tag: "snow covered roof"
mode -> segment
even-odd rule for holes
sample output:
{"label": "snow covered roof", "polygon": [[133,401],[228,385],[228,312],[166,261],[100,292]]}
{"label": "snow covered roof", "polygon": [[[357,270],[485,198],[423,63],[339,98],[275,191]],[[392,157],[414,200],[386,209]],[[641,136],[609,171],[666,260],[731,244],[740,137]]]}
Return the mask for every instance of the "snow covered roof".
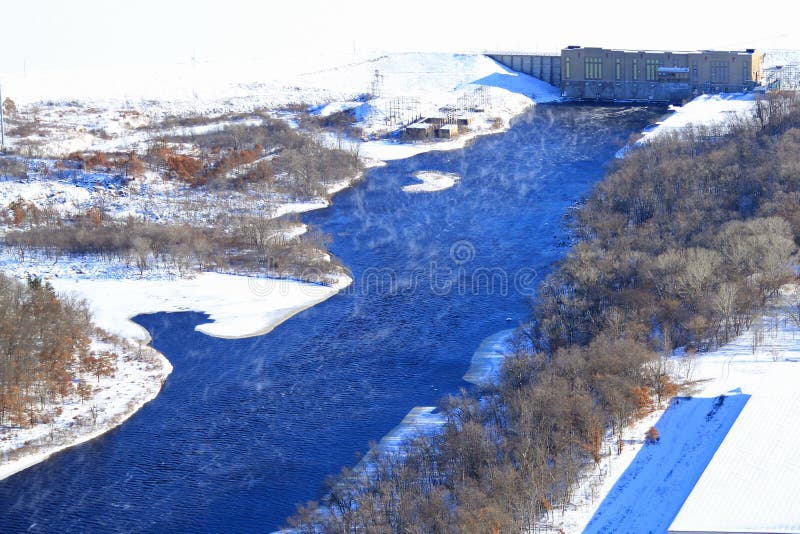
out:
{"label": "snow covered roof", "polygon": [[669,533],[745,532],[800,533],[800,457],[795,450],[800,441],[800,391],[796,388],[800,380],[800,365],[790,362],[772,364],[760,384],[746,405],[669,528]]}
{"label": "snow covered roof", "polygon": [[422,122],[415,122],[417,123],[413,123],[406,126],[407,129],[418,130],[428,130],[432,128],[433,127],[429,124]]}

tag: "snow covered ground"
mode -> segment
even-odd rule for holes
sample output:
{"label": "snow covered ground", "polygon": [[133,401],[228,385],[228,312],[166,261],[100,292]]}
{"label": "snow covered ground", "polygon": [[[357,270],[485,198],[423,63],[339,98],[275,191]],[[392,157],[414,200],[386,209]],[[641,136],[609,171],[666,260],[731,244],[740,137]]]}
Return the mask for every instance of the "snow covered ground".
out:
{"label": "snow covered ground", "polygon": [[[231,114],[264,111],[276,114],[282,108],[303,107],[323,116],[344,110],[351,110],[368,138],[389,134],[416,117],[441,114],[443,109],[473,118],[476,132],[496,130],[495,118],[507,124],[508,120],[533,103],[559,100],[559,90],[539,80],[511,70],[480,54],[426,53],[400,53],[371,58],[338,56],[326,64],[318,58],[297,58],[275,65],[276,57],[267,62],[127,67],[120,72],[99,74],[89,72],[55,71],[11,75],[4,80],[4,95],[13,99],[24,112],[35,115],[40,126],[48,130],[40,148],[54,156],[65,155],[77,150],[130,150],[140,148],[150,139],[164,133],[145,129],[168,116],[190,116],[223,117]],[[464,139],[430,144],[408,151],[408,145],[385,143],[364,145],[364,156],[380,159],[396,159],[434,148],[463,146]],[[14,147],[19,141],[10,136],[6,142]]]}
{"label": "snow covered ground", "polygon": [[800,398],[796,387],[800,381],[800,365],[795,361],[779,361],[769,366],[753,390],[752,396],[705,470],[670,527],[671,532],[731,532],[735,531],[800,532],[800,493],[796,489],[800,471],[800,462],[789,444],[796,444],[800,438]]}
{"label": "snow covered ground", "polygon": [[728,122],[739,117],[745,117],[752,113],[756,97],[753,93],[724,93],[726,94],[702,95],[681,106],[671,106],[672,113],[645,132],[639,143],[646,142],[659,136],[680,131],[690,126],[720,127],[724,130]]}
{"label": "snow covered ground", "polygon": [[507,329],[491,335],[484,339],[474,353],[468,370],[463,379],[468,382],[478,385],[495,382],[499,380],[503,360],[509,349],[509,345],[513,337],[515,329]]}

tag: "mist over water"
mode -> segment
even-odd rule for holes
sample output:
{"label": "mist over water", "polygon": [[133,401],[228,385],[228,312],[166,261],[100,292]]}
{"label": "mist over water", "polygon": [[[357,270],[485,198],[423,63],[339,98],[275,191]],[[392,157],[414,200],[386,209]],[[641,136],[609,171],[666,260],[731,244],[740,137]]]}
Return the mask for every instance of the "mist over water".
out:
{"label": "mist over water", "polygon": [[[433,152],[373,169],[362,184],[337,195],[331,208],[305,215],[304,221],[332,235],[331,251],[353,270],[354,285],[339,295],[292,318],[265,336],[239,340],[213,339],[192,329],[206,317],[198,313],[156,314],[137,318],[152,334],[154,347],[163,352],[175,367],[161,394],[118,429],[0,482],[0,532],[104,532],[267,531],[281,526],[299,503],[322,497],[324,478],[358,462],[358,455],[397,425],[414,406],[436,405],[441,397],[469,384],[462,380],[476,348],[486,336],[517,325],[528,317],[526,300],[551,263],[567,252],[561,218],[603,175],[604,167],[633,132],[639,132],[656,113],[645,108],[540,106],[518,119],[508,133],[481,138],[460,152]],[[409,194],[401,190],[418,170],[456,173],[462,178],[454,187],[440,192]]]}

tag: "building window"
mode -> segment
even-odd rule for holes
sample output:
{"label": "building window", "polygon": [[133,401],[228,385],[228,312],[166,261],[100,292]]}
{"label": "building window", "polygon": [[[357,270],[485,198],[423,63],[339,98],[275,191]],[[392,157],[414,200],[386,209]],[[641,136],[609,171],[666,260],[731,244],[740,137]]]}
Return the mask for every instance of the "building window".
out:
{"label": "building window", "polygon": [[726,61],[712,61],[711,68],[711,83],[727,83],[729,76],[729,67]]}
{"label": "building window", "polygon": [[639,78],[638,59],[633,59],[632,62],[632,80],[637,81]]}
{"label": "building window", "polygon": [[589,57],[585,59],[585,79],[592,80],[602,79],[602,58],[598,57]]}
{"label": "building window", "polygon": [[571,72],[570,57],[566,57],[565,60],[565,78],[567,79],[571,78]]}
{"label": "building window", "polygon": [[622,78],[622,62],[621,58],[617,58],[615,62],[615,79],[617,80],[621,80]]}
{"label": "building window", "polygon": [[660,59],[646,59],[646,81],[657,81],[658,69],[660,65]]}

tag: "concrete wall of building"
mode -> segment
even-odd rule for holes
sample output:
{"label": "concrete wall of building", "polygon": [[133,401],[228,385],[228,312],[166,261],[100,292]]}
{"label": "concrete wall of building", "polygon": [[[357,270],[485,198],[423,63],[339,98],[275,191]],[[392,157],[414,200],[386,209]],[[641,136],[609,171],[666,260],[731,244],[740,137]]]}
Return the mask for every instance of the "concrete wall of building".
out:
{"label": "concrete wall of building", "polygon": [[569,47],[562,50],[560,55],[532,55],[507,53],[487,54],[491,58],[516,71],[525,73],[559,87],[564,97],[579,100],[647,102],[678,102],[704,93],[735,92],[749,90],[760,83],[762,54],[755,51],[640,51],[607,49],[596,47]]}
{"label": "concrete wall of building", "polygon": [[561,82],[561,59],[559,55],[538,55],[516,54],[486,54],[491,58],[505,66],[513,70],[527,74],[558,87]]}
{"label": "concrete wall of building", "polygon": [[759,81],[761,54],[751,51],[695,51],[691,52],[614,50],[590,47],[568,47],[561,52],[562,73],[561,88],[564,97],[582,100],[622,101],[646,102],[653,101],[674,102],[705,93],[734,92],[752,89]]}

